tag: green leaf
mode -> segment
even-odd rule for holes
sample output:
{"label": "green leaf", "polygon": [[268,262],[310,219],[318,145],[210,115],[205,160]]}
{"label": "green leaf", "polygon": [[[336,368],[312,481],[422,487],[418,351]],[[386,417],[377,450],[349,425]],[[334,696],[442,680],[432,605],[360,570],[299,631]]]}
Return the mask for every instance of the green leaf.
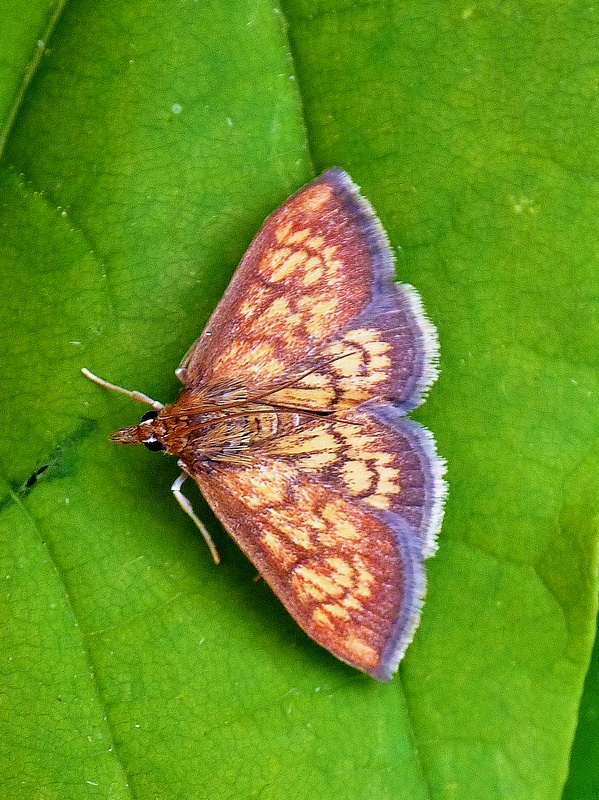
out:
{"label": "green leaf", "polygon": [[[591,6],[557,2],[551,9],[521,0],[498,4],[289,2],[281,10],[264,3],[84,3],[37,5],[25,24],[0,28],[4,59],[0,72],[4,147],[0,168],[0,266],[3,348],[0,382],[5,425],[0,447],[2,473],[0,767],[10,798],[362,798],[550,800],[561,795],[594,635],[597,608],[598,428],[598,305],[595,69],[598,23]],[[383,686],[338,662],[305,637],[220,527],[197,492],[189,497],[215,537],[223,563],[216,568],[200,536],[169,494],[177,464],[140,448],[116,448],[106,440],[111,429],[138,421],[140,408],[83,380],[81,367],[167,402],[177,391],[174,369],[216,305],[241,255],[265,216],[310,177],[332,164],[347,168],[374,205],[400,253],[397,276],[417,286],[442,340],[441,377],[417,416],[432,429],[449,464],[450,496],[438,555],[428,563],[429,589],[421,626],[394,681]],[[586,765],[573,759],[570,786]]]}
{"label": "green leaf", "polygon": [[596,767],[599,756],[599,641],[596,640],[590,668],[587,674],[583,696],[581,701],[579,721],[571,758],[570,771],[563,795],[564,800],[594,800],[599,794],[599,778]]}

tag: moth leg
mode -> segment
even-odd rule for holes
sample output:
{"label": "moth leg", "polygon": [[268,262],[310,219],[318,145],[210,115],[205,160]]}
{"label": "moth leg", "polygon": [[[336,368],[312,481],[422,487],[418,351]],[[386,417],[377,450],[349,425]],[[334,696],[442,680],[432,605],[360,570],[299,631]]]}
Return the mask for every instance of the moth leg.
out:
{"label": "moth leg", "polygon": [[220,558],[213,541],[208,531],[204,525],[194,512],[190,502],[186,496],[182,493],[181,488],[185,480],[189,477],[188,473],[184,471],[174,482],[171,489],[177,501],[181,507],[192,519],[202,534],[209,548],[215,563],[220,564]]}
{"label": "moth leg", "polygon": [[[187,367],[196,348],[199,342],[199,339],[193,343],[184,356],[175,372],[176,377],[183,383],[186,384],[187,371]],[[209,332],[207,335],[210,336]]]}
{"label": "moth leg", "polygon": [[80,369],[84,375],[89,379],[103,387],[125,395],[136,401],[149,405],[158,410],[162,409],[164,405],[158,401],[154,400],[141,392],[128,390],[108,382],[94,374],[85,368]]}

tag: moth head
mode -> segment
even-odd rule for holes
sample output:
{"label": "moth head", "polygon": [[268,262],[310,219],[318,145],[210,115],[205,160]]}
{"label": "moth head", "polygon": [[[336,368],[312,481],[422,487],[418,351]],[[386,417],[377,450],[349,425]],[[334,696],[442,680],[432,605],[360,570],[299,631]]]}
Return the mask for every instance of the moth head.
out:
{"label": "moth head", "polygon": [[154,422],[158,416],[158,412],[155,409],[147,412],[143,415],[139,424],[118,430],[112,433],[110,437],[112,442],[128,444],[143,443],[149,450],[156,451],[164,450],[164,446],[155,429]]}

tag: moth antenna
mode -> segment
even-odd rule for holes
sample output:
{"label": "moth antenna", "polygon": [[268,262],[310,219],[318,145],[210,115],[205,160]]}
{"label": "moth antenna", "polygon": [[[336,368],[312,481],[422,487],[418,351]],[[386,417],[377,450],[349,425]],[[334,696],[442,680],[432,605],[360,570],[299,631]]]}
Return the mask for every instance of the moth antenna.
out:
{"label": "moth antenna", "polygon": [[88,379],[105,388],[127,396],[136,401],[149,405],[155,409],[160,411],[165,405],[138,391],[132,391],[111,383],[97,376],[86,368],[82,368],[81,371]]}

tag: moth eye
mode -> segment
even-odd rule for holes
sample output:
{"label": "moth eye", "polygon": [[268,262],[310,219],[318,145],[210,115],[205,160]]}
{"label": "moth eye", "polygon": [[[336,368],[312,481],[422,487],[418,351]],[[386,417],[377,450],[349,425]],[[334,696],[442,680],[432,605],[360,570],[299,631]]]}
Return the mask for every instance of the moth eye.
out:
{"label": "moth eye", "polygon": [[[161,451],[165,449],[163,443],[158,440],[151,440],[143,443],[150,451]],[[153,413],[152,411],[147,413]]]}
{"label": "moth eye", "polygon": [[[143,442],[146,447],[152,451],[160,451],[164,450],[164,446],[162,442],[154,438]],[[155,410],[150,410],[143,415],[140,421],[140,425],[145,422],[153,420],[158,417],[158,412]]]}

